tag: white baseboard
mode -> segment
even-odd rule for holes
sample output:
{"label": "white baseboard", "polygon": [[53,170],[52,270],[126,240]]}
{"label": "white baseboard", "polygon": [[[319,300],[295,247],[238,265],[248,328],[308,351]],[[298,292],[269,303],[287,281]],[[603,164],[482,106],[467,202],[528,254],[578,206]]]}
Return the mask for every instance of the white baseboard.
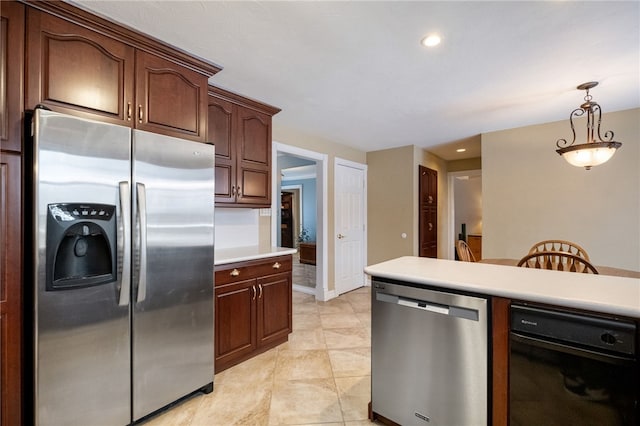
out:
{"label": "white baseboard", "polygon": [[321,296],[318,300],[323,301],[327,301],[332,299],[338,296],[338,295],[335,290],[326,290]]}

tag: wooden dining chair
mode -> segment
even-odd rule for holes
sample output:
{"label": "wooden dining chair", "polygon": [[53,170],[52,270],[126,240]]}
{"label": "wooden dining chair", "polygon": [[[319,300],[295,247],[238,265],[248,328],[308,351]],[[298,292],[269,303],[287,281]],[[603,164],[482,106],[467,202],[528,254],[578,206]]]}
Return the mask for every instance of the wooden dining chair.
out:
{"label": "wooden dining chair", "polygon": [[583,258],[590,262],[589,256],[586,251],[579,245],[575,243],[569,241],[563,240],[545,240],[537,243],[533,245],[529,251],[529,254],[544,251],[552,251],[565,252],[573,254]]}
{"label": "wooden dining chair", "polygon": [[456,244],[456,249],[458,257],[461,261],[472,262],[477,262],[472,252],[467,243],[463,240],[458,240]]}
{"label": "wooden dining chair", "polygon": [[537,252],[528,254],[518,261],[517,267],[523,267],[573,272],[598,274],[597,270],[588,260],[573,253],[557,251],[539,251]]}

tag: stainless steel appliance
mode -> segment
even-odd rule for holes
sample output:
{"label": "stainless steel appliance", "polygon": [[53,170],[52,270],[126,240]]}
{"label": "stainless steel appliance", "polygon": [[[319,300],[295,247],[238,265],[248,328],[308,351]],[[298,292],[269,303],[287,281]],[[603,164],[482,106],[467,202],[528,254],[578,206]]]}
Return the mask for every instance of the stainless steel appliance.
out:
{"label": "stainless steel appliance", "polygon": [[488,402],[488,317],[487,299],[481,297],[449,293],[406,283],[373,278],[372,298],[372,411],[377,414],[402,425],[454,425],[458,426],[485,425],[489,423]]}
{"label": "stainless steel appliance", "polygon": [[632,321],[524,305],[513,305],[511,309],[510,362],[509,378],[510,400],[510,426],[541,425],[615,426],[619,425],[634,426],[640,424],[640,376],[636,338],[638,325]]}
{"label": "stainless steel appliance", "polygon": [[213,384],[213,372],[214,153],[213,146],[87,120],[38,109],[33,119],[34,243],[34,352],[34,421],[40,425],[120,425],[132,423],[194,391],[211,392]]}

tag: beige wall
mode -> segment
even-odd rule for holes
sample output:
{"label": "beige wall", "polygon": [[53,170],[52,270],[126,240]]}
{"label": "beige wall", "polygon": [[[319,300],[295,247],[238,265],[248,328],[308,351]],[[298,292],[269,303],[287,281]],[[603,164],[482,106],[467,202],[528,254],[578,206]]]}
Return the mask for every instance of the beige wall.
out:
{"label": "beige wall", "polygon": [[[412,255],[417,256],[419,252],[419,183],[418,166],[422,165],[438,172],[438,257],[446,257],[446,248],[442,242],[446,238],[448,225],[447,204],[448,195],[447,186],[447,166],[444,160],[415,146],[407,146],[398,148],[376,151],[367,153],[368,175],[368,263],[372,264],[401,256]],[[404,232],[406,238],[401,237]]]}
{"label": "beige wall", "polygon": [[448,172],[453,172],[475,170],[480,170],[482,167],[481,157],[477,157],[473,158],[460,160],[448,161],[447,164]]}
{"label": "beige wall", "polygon": [[[414,254],[414,234],[413,230],[414,210],[414,177],[417,173],[412,168],[414,153],[413,145],[399,148],[376,151],[367,153],[368,177],[367,209],[368,213],[368,264],[373,264],[396,257]],[[406,238],[402,238],[402,233],[406,233]]]}
{"label": "beige wall", "polygon": [[[366,165],[366,154],[361,151],[330,141],[311,136],[307,134],[288,128],[278,125],[277,114],[273,120],[273,132],[272,139],[277,142],[288,145],[328,155],[328,185],[327,192],[328,204],[327,208],[328,214],[328,239],[327,243],[328,255],[327,263],[328,273],[328,290],[335,290],[335,280],[334,257],[335,250],[334,211],[334,162],[336,157]],[[270,220],[267,220],[261,217],[260,223],[260,243],[269,243],[271,238]]]}
{"label": "beige wall", "polygon": [[[640,270],[640,108],[604,114],[602,118],[602,131],[611,130],[615,132],[615,140],[624,144],[609,162],[587,171],[570,165],[555,152],[557,138],[571,138],[571,132],[568,120],[489,133],[482,136],[483,206],[483,258],[521,258],[534,242],[546,239],[563,239],[576,242],[585,248],[594,264]],[[581,122],[576,124],[578,142],[583,142],[585,125]]]}

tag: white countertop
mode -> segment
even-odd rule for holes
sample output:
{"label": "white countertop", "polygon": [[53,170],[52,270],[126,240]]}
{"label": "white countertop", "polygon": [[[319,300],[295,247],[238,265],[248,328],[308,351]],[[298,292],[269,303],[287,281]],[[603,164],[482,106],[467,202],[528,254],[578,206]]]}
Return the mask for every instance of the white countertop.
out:
{"label": "white countertop", "polygon": [[508,266],[416,257],[402,257],[366,267],[365,272],[369,275],[458,290],[587,310],[636,318],[640,318],[640,279],[514,267]]}
{"label": "white countertop", "polygon": [[291,254],[297,253],[296,249],[292,248],[269,246],[261,246],[258,245],[254,246],[239,247],[223,249],[215,249],[214,260],[214,265],[219,265],[245,261]]}

